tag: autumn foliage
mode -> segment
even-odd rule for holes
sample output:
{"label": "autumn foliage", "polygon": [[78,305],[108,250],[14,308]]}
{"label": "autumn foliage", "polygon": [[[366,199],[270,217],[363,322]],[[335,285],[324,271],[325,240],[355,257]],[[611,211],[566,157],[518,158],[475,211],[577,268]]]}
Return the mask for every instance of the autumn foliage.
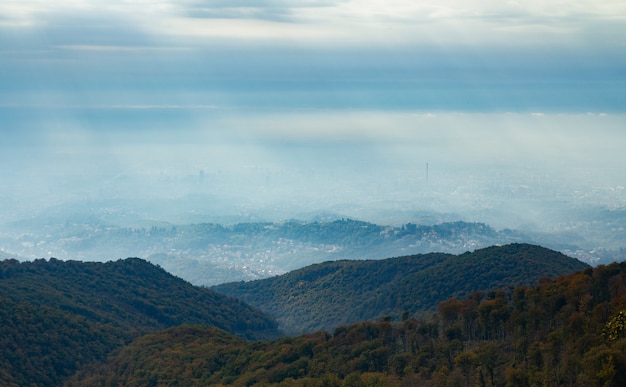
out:
{"label": "autumn foliage", "polygon": [[626,263],[615,263],[552,279],[544,278],[536,285],[473,293],[462,299],[453,298],[439,304],[438,311],[428,318],[418,320],[409,318],[406,314],[340,327],[332,333],[320,332],[268,342],[247,342],[214,328],[198,326],[183,326],[144,336],[110,357],[107,362],[76,375],[68,385],[107,385],[202,386],[206,385],[349,386],[615,386],[626,385],[626,340],[623,336],[623,318],[626,308]]}

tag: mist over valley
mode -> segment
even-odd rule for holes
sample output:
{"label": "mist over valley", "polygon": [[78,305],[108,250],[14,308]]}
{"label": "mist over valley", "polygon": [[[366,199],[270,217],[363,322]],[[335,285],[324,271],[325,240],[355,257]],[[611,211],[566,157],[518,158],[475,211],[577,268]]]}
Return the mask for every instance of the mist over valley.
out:
{"label": "mist over valley", "polygon": [[[591,115],[563,115],[444,113],[438,115],[407,113],[327,112],[288,114],[256,113],[245,119],[222,113],[175,109],[155,116],[152,108],[141,108],[119,117],[113,108],[80,118],[81,126],[72,129],[67,120],[84,109],[63,110],[64,114],[52,116],[48,109],[40,116],[19,119],[13,125],[28,125],[25,134],[14,132],[2,149],[4,189],[1,193],[0,251],[4,256],[25,259],[49,258],[105,261],[129,257],[143,257],[196,284],[209,285],[225,282],[263,278],[327,260],[381,258],[429,252],[460,253],[487,246],[515,242],[533,243],[554,249],[594,265],[623,259],[626,192],[624,177],[620,170],[623,116]],[[361,238],[362,227],[368,229],[368,238]]]}
{"label": "mist over valley", "polygon": [[0,5],[0,327],[0,385],[5,386],[365,386],[626,386],[626,185],[626,3],[622,0],[433,1],[375,0],[326,1],[118,0],[1,0]]}

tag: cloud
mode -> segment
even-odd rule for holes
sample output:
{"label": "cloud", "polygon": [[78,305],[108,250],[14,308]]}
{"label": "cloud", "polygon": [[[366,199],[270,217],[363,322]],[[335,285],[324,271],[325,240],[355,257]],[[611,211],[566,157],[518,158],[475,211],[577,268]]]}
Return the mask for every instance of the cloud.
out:
{"label": "cloud", "polygon": [[99,52],[122,53],[140,53],[161,52],[165,51],[174,52],[188,51],[191,49],[187,47],[176,47],[154,46],[126,45],[107,45],[101,44],[97,45],[79,44],[71,44],[69,45],[61,45],[54,47],[63,50],[90,52]]}
{"label": "cloud", "polygon": [[[303,39],[304,44],[311,37],[323,40],[325,44],[385,44],[389,45],[422,44],[512,44],[542,44],[570,42],[592,32],[594,28],[611,20],[626,20],[626,5],[619,1],[598,2],[589,0],[570,2],[556,0],[546,1],[532,0],[528,2],[505,2],[492,0],[464,1],[454,0],[409,2],[397,0],[364,0],[327,3],[300,1],[289,2],[269,1],[253,4],[249,2],[238,2],[224,7],[224,2],[200,2],[184,3],[181,7],[191,14],[199,9],[198,4],[212,17],[226,17],[230,19],[261,20],[271,22],[265,25],[255,24],[246,29],[246,24],[239,24],[239,33],[232,32],[233,36],[240,38],[270,37],[279,41],[287,36]],[[178,32],[200,33],[211,37],[210,31],[195,27],[187,30],[177,28]],[[219,35],[224,36],[222,28],[228,26],[220,26]],[[333,36],[336,40],[328,39],[328,35]],[[623,32],[625,28],[615,27]]]}
{"label": "cloud", "polygon": [[330,7],[337,4],[336,2],[308,0],[310,1],[294,1],[268,0],[261,1],[239,0],[230,1],[226,0],[193,0],[180,2],[180,6],[184,13],[190,17],[197,18],[226,19],[256,19],[283,22],[293,21],[298,9],[307,8]]}
{"label": "cloud", "polygon": [[[624,153],[626,112],[626,39],[626,3],[622,0],[544,1],[449,0],[431,1],[381,0],[314,1],[253,0],[1,0],[0,9],[0,169],[16,177],[22,188],[12,193],[40,196],[47,204],[54,191],[96,192],[101,175],[123,175],[136,182],[132,191],[139,196],[172,191],[170,182],[189,175],[194,183],[200,170],[229,180],[226,194],[239,191],[254,196],[250,181],[284,182],[277,191],[299,189],[297,199],[340,195],[348,203],[359,193],[368,201],[390,199],[398,186],[407,191],[407,200],[414,202],[424,164],[429,161],[434,178],[447,168],[452,188],[492,169],[538,168],[543,175],[579,177],[575,167],[607,168],[626,164]],[[164,184],[144,187],[145,176],[155,176]],[[614,181],[624,185],[622,169],[616,168]],[[404,186],[411,178],[416,185]],[[97,184],[85,184],[84,177]]]}
{"label": "cloud", "polygon": [[526,2],[486,0],[453,0],[408,2],[401,0],[364,0],[352,1],[302,0],[298,1],[266,0],[257,1],[195,0],[182,1],[162,0],[158,2],[121,0],[80,2],[72,0],[60,0],[52,3],[39,0],[9,0],[0,4],[0,28],[16,28],[20,26],[47,28],[55,25],[52,19],[60,15],[81,15],[83,28],[89,29],[95,19],[100,19],[99,28],[103,31],[102,21],[114,25],[120,20],[136,29],[152,35],[157,40],[173,37],[178,39],[209,38],[259,41],[269,39],[276,42],[290,42],[344,45],[357,44],[498,44],[579,43],[581,37],[590,36],[598,27],[607,28],[618,35],[625,33],[626,3],[617,0],[597,1],[530,0]]}
{"label": "cloud", "polygon": [[[557,163],[591,159],[601,160],[622,159],[620,145],[626,141],[626,133],[621,133],[620,128],[626,120],[626,115],[566,114],[472,113],[439,112],[435,114],[426,112],[343,111],[319,111],[284,114],[254,114],[244,117],[225,115],[211,126],[230,128],[240,138],[246,138],[260,144],[315,144],[328,145],[335,144],[358,147],[366,146],[381,149],[401,149],[417,155],[427,153],[436,157],[446,157],[463,162],[513,162],[525,158],[530,162],[542,162]],[[399,156],[391,152],[388,157]]]}
{"label": "cloud", "polygon": [[7,22],[0,26],[0,79],[6,87],[0,91],[0,104],[36,104],[160,106],[219,106],[223,108],[314,109],[392,109],[498,111],[612,111],[624,109],[623,40],[601,37],[626,35],[626,23],[617,23],[626,16],[622,2],[516,2],[476,1],[409,2],[396,0],[322,1],[181,1],[69,1],[8,0],[0,4],[0,13]]}

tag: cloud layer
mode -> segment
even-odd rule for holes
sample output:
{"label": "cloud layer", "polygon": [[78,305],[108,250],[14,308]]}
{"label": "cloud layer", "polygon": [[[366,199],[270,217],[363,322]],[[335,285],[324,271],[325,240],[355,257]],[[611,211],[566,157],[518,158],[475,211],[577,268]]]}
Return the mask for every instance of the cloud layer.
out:
{"label": "cloud layer", "polygon": [[[626,163],[620,145],[626,143],[622,129],[626,119],[626,4],[622,1],[488,1],[320,0],[284,1],[280,0],[82,1],[5,0],[0,3],[0,163],[4,181],[13,181],[29,195],[45,192],[42,198],[79,192],[99,192],[90,185],[101,176],[127,176],[139,193],[145,180],[163,181],[146,192],[168,191],[166,182],[206,170],[207,174],[233,173],[227,189],[236,190],[257,178],[259,191],[280,180],[275,191],[326,196],[330,186],[345,199],[358,192],[366,200],[393,200],[393,187],[400,187],[409,195],[424,179],[403,185],[430,161],[433,170],[449,168],[451,185],[489,169],[546,168],[552,174],[576,181],[578,168],[610,169]],[[624,184],[622,174],[610,172],[610,185]]]}
{"label": "cloud layer", "polygon": [[482,44],[488,43],[535,44],[554,42],[577,44],[601,34],[624,32],[626,5],[621,1],[506,1],[477,0],[471,1],[421,1],[409,2],[397,0],[321,1],[283,1],[277,0],[255,1],[191,0],[183,1],[73,1],[63,0],[52,3],[38,0],[20,1],[9,0],[0,4],[0,26],[11,29],[28,28],[45,29],[64,22],[68,24],[82,20],[84,28],[91,28],[87,21],[96,18],[103,24],[117,25],[120,21],[161,39],[172,36],[189,39],[198,37],[285,41],[324,44],[384,43],[433,44],[441,43]]}

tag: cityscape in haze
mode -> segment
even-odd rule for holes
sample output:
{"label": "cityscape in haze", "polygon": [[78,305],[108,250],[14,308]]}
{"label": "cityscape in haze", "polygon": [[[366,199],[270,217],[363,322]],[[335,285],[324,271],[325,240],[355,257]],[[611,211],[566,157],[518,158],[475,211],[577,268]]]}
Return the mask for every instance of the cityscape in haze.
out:
{"label": "cityscape in haze", "polygon": [[[165,228],[208,223],[226,226],[258,222],[329,222],[346,218],[394,228],[407,224],[432,225],[460,221],[527,233],[556,236],[555,248],[567,244],[590,263],[622,256],[625,219],[626,69],[626,6],[621,1],[543,2],[446,1],[442,2],[361,1],[229,2],[207,0],[151,3],[139,1],[45,2],[4,1],[0,8],[0,163],[3,188],[0,192],[0,250],[5,257],[104,260],[107,252],[95,255],[63,247],[69,238],[80,238],[77,226],[88,230]],[[127,249],[108,259],[147,255],[147,250]],[[610,258],[593,253],[610,249]]]}

